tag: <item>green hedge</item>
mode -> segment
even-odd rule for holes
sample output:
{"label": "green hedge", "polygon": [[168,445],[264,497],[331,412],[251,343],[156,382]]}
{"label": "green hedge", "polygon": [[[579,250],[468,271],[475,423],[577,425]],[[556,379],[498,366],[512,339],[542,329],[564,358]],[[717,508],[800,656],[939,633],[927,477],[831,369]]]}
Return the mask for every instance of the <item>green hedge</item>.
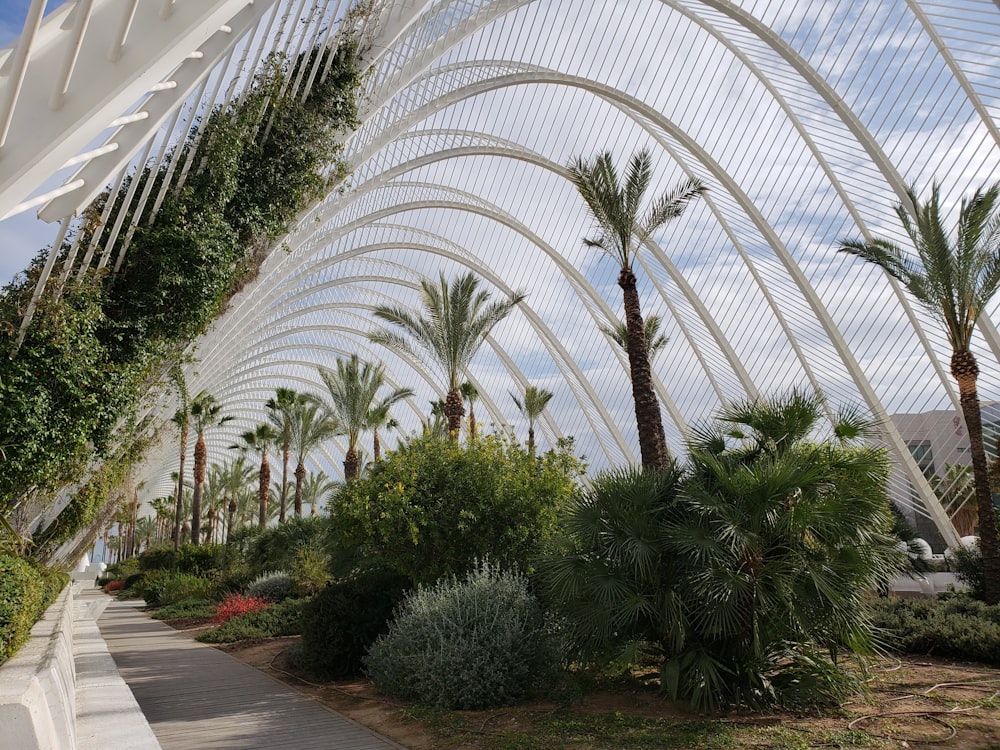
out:
{"label": "green hedge", "polygon": [[35,566],[20,558],[0,554],[0,664],[12,657],[29,638],[31,628],[55,599],[68,582],[69,578],[66,574]]}
{"label": "green hedge", "polygon": [[939,600],[921,599],[891,599],[878,602],[875,608],[875,624],[882,632],[887,645],[904,653],[936,656],[983,662],[992,665],[1000,665],[1000,605],[991,606],[967,596],[956,596]]}

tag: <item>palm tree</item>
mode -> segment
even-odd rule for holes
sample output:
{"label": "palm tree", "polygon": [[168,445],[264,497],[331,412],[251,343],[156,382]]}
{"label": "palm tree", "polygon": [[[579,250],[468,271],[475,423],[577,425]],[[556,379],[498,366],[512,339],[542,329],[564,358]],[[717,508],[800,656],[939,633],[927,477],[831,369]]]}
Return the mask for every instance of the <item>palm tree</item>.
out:
{"label": "palm tree", "polygon": [[[644,320],[644,337],[649,358],[651,362],[659,352],[665,348],[669,340],[665,335],[660,333],[660,328],[662,324],[662,318],[657,315],[652,315]],[[627,355],[628,349],[628,333],[626,323],[619,321],[613,326],[600,326],[600,330],[614,341]]]}
{"label": "palm tree", "polygon": [[235,459],[226,463],[220,471],[220,478],[223,490],[223,505],[228,512],[226,538],[232,533],[235,516],[238,506],[237,498],[246,494],[246,490],[256,470],[246,462],[246,455],[240,455]]}
{"label": "palm tree", "polygon": [[295,517],[301,517],[303,505],[303,484],[306,474],[304,462],[308,454],[317,446],[338,432],[338,424],[328,417],[323,406],[314,400],[302,400],[296,406],[293,412],[292,427],[292,446],[296,455],[294,506]]}
{"label": "palm tree", "polygon": [[303,503],[308,503],[311,508],[310,516],[315,516],[322,501],[342,484],[330,478],[322,470],[306,476],[302,485],[302,497]]}
{"label": "palm tree", "polygon": [[173,540],[175,549],[179,548],[181,537],[182,511],[182,490],[188,438],[189,418],[188,405],[185,398],[182,408],[178,409],[172,417],[172,421],[178,426],[180,434],[180,455],[178,477],[175,481],[175,502]]}
{"label": "palm tree", "polygon": [[461,384],[460,389],[462,397],[469,403],[469,435],[471,440],[475,441],[477,436],[477,425],[474,408],[475,401],[479,398],[479,394],[474,384],[469,381],[466,381]]}
{"label": "palm tree", "polygon": [[157,530],[157,522],[155,518],[150,516],[143,516],[136,521],[135,534],[136,541],[135,546],[137,553],[140,549],[148,549],[151,545],[152,541],[155,537]]}
{"label": "palm tree", "polygon": [[969,348],[977,319],[1000,287],[1000,182],[988,188],[980,188],[972,197],[961,201],[956,232],[952,236],[945,228],[939,205],[939,185],[933,184],[929,201],[922,203],[911,186],[907,191],[909,206],[897,205],[895,211],[916,252],[915,256],[885,238],[842,241],[838,250],[856,255],[878,266],[901,283],[920,304],[944,327],[952,350],[950,368],[957,383],[969,440],[978,509],[980,538],[985,580],[985,600],[991,604],[1000,603],[1000,543],[990,486],[977,385],[979,367]]}
{"label": "palm tree", "polygon": [[622,288],[628,341],[627,349],[642,463],[645,468],[663,468],[667,464],[666,444],[659,404],[654,390],[636,279],[632,264],[637,251],[665,223],[682,215],[688,203],[705,192],[707,187],[697,178],[689,179],[652,201],[644,216],[640,217],[641,204],[652,177],[652,156],[643,149],[632,157],[624,183],[620,183],[610,152],[599,153],[591,163],[579,156],[568,165],[569,178],[579,192],[602,232],[597,238],[583,240],[585,245],[601,249],[620,267],[618,284]]}
{"label": "palm tree", "polygon": [[197,435],[194,456],[194,491],[192,507],[191,542],[197,546],[200,542],[201,516],[201,504],[207,464],[207,447],[204,437],[205,430],[210,427],[221,426],[233,418],[220,416],[222,407],[211,394],[203,391],[192,400],[190,408],[190,417]]}
{"label": "palm tree", "polygon": [[445,414],[451,439],[457,440],[464,412],[460,384],[460,375],[467,367],[492,328],[509,314],[527,295],[518,291],[502,302],[489,302],[490,296],[487,291],[477,291],[479,282],[471,272],[449,283],[441,272],[437,287],[428,279],[421,280],[423,317],[415,316],[410,310],[396,306],[378,306],[373,313],[402,330],[405,336],[384,329],[369,334],[370,341],[413,357],[417,348],[424,350],[443,370],[447,387]]}
{"label": "palm tree", "polygon": [[535,442],[534,425],[536,420],[544,411],[548,403],[553,398],[553,393],[545,389],[529,385],[525,389],[523,400],[518,398],[515,394],[509,393],[521,414],[528,420],[529,427],[528,432],[528,450],[533,456],[535,452]]}
{"label": "palm tree", "polygon": [[369,428],[373,411],[378,415],[402,399],[414,395],[411,388],[397,388],[383,398],[378,399],[378,392],[385,384],[385,369],[383,364],[374,365],[361,361],[356,354],[346,360],[338,358],[336,371],[320,368],[320,375],[329,392],[329,401],[322,401],[330,420],[336,423],[348,438],[348,446],[344,462],[345,480],[350,481],[358,477],[360,462],[357,449],[360,432]]}
{"label": "palm tree", "polygon": [[286,516],[286,512],[288,481],[288,470],[292,437],[291,432],[292,411],[300,397],[294,390],[286,388],[276,388],[275,397],[268,400],[265,405],[270,423],[276,428],[280,437],[280,445],[282,453],[282,472],[280,490],[279,523],[284,523]]}
{"label": "palm tree", "polygon": [[268,503],[270,492],[270,467],[267,455],[270,450],[276,446],[279,436],[270,424],[260,424],[253,430],[246,431],[241,434],[242,445],[230,446],[234,449],[256,452],[260,455],[260,466],[258,476],[258,503],[259,507],[258,524],[262,529],[266,524],[268,519]]}
{"label": "palm tree", "polygon": [[373,459],[376,463],[381,460],[381,450],[380,429],[396,429],[399,425],[398,421],[391,416],[388,408],[382,410],[374,410],[370,413],[368,428],[372,430],[373,436]]}

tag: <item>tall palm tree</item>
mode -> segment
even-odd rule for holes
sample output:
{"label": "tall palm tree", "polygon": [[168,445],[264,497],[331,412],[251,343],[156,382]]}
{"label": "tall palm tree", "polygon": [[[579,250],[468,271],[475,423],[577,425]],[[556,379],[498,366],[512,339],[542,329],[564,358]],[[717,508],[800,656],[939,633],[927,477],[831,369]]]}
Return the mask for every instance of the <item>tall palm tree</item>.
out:
{"label": "tall palm tree", "polygon": [[916,252],[915,256],[886,239],[842,240],[839,251],[856,255],[878,266],[901,283],[918,302],[944,327],[952,350],[950,368],[959,388],[961,406],[968,433],[978,508],[981,547],[984,569],[986,602],[993,604],[1000,602],[1000,541],[997,536],[997,522],[991,494],[977,386],[979,368],[970,346],[977,319],[1000,287],[1000,182],[990,187],[980,188],[971,198],[962,200],[955,234],[948,233],[941,215],[939,185],[933,184],[929,201],[921,202],[912,186],[906,193],[909,205],[897,205],[895,211]]}
{"label": "tall palm tree", "polygon": [[291,432],[292,428],[291,421],[296,402],[300,400],[300,396],[294,390],[280,387],[276,389],[275,395],[266,402],[265,406],[268,411],[268,420],[276,429],[279,435],[282,458],[282,472],[280,490],[279,523],[284,523],[286,515],[288,480],[288,471],[292,438]]}
{"label": "tall palm tree", "polygon": [[[661,332],[662,318],[657,315],[652,315],[644,320],[644,337],[649,358],[651,362],[659,352],[663,350],[670,340]],[[628,333],[626,323],[619,321],[613,326],[600,326],[600,330],[611,338],[627,355],[628,349]]]}
{"label": "tall palm tree", "polygon": [[173,539],[175,549],[179,548],[181,537],[182,511],[182,497],[183,481],[187,447],[190,415],[188,410],[189,406],[186,401],[174,414],[171,421],[179,427],[180,455],[178,477],[175,481],[175,502]]}
{"label": "tall palm tree", "polygon": [[478,400],[479,394],[474,384],[469,381],[464,381],[459,388],[463,399],[469,403],[469,436],[471,440],[475,441],[477,437],[477,425],[474,407],[475,401]]}
{"label": "tall palm tree", "polygon": [[510,394],[519,411],[528,421],[529,426],[528,433],[528,450],[533,456],[535,452],[535,440],[534,425],[536,420],[544,411],[549,401],[553,398],[553,393],[545,389],[529,385],[525,389],[523,400],[513,393]]}
{"label": "tall palm tree", "polygon": [[255,468],[248,464],[245,455],[241,455],[226,463],[221,470],[221,479],[223,490],[223,504],[228,512],[226,538],[232,533],[237,510],[239,506],[238,498],[246,494],[246,490],[255,473]]}
{"label": "tall palm tree", "polygon": [[176,482],[173,540],[175,550],[178,549],[181,541],[183,492],[183,481],[188,438],[190,401],[185,378],[179,364],[171,368],[170,377],[178,391],[180,406],[171,419],[178,427],[180,435],[180,456],[178,472],[178,478]]}
{"label": "tall palm tree", "polygon": [[148,549],[151,545],[157,533],[157,522],[155,518],[150,516],[143,516],[137,520],[136,524],[135,533],[136,540],[135,547],[137,552],[141,549]]}
{"label": "tall palm tree", "polygon": [[306,474],[305,459],[312,450],[338,432],[338,424],[328,416],[322,404],[312,399],[299,401],[293,413],[292,428],[292,446],[296,457],[294,503],[296,518],[302,515],[304,483]]}
{"label": "tall palm tree", "polygon": [[478,290],[479,280],[470,272],[449,283],[441,272],[438,286],[426,278],[421,281],[421,298],[424,316],[420,317],[406,308],[395,306],[378,306],[374,312],[375,316],[402,330],[402,335],[385,329],[369,334],[370,341],[413,357],[416,349],[423,349],[443,370],[447,388],[445,414],[451,439],[457,440],[464,414],[460,376],[494,326],[502,320],[527,296],[519,291],[503,301],[490,303],[490,293]]}
{"label": "tall palm tree", "polygon": [[266,525],[268,518],[268,503],[270,492],[270,468],[267,453],[277,445],[279,436],[270,424],[260,424],[253,430],[244,431],[240,437],[242,444],[231,446],[231,448],[260,454],[260,466],[258,474],[258,504],[259,508],[258,525],[262,528]]}
{"label": "tall palm tree", "polygon": [[329,399],[322,402],[330,419],[336,423],[348,438],[348,446],[344,462],[345,480],[350,481],[358,477],[360,462],[357,449],[360,432],[369,428],[372,412],[387,411],[393,404],[414,394],[411,388],[396,388],[380,399],[378,393],[386,383],[384,364],[373,365],[363,361],[355,354],[346,360],[338,358],[336,371],[320,368],[320,375],[329,392]]}
{"label": "tall palm tree", "polygon": [[569,178],[579,192],[600,230],[599,237],[584,239],[584,245],[601,249],[620,267],[618,284],[622,288],[628,341],[627,349],[642,463],[645,468],[664,468],[667,463],[666,444],[659,404],[654,391],[636,278],[632,265],[637,252],[665,223],[682,215],[688,203],[705,192],[707,187],[697,178],[686,179],[672,190],[652,200],[644,215],[640,216],[641,204],[652,178],[652,157],[648,151],[642,150],[632,156],[624,182],[620,181],[610,152],[599,153],[591,162],[579,156],[568,165]]}
{"label": "tall palm tree", "polygon": [[197,546],[200,542],[201,518],[201,508],[207,461],[207,447],[204,437],[205,431],[210,427],[220,426],[231,420],[231,416],[221,416],[222,407],[211,394],[203,391],[192,400],[190,408],[190,418],[197,435],[194,456],[194,492],[192,505],[191,542]]}

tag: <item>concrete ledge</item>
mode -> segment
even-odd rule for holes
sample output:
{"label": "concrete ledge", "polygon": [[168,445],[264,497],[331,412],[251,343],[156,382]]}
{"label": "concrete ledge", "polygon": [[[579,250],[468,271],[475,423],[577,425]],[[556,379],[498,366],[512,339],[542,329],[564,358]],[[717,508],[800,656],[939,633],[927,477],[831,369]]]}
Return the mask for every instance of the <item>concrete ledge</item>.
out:
{"label": "concrete ledge", "polygon": [[138,750],[158,750],[160,746],[131,691],[121,676],[96,623],[110,599],[101,591],[76,584],[67,587],[32,630],[31,638],[16,656],[0,667],[0,747],[21,750],[105,750],[111,748],[126,748]]}
{"label": "concrete ledge", "polygon": [[959,581],[952,572],[936,572],[916,575],[912,577],[906,576],[897,576],[889,587],[892,592],[903,597],[933,597],[938,594],[953,590],[958,591],[963,591],[967,589],[967,585]]}
{"label": "concrete ledge", "polygon": [[0,667],[0,725],[4,747],[46,750],[58,750],[75,747],[75,671],[72,647],[72,589],[68,586],[31,630],[31,638],[16,656]]}

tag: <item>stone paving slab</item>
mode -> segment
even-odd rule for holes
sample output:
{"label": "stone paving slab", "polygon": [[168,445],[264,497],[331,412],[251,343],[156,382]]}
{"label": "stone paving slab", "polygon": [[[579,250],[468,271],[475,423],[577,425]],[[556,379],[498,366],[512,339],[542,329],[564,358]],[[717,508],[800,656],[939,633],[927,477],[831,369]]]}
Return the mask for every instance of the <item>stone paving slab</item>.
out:
{"label": "stone paving slab", "polygon": [[291,748],[309,750],[406,750],[400,745],[382,737],[265,674],[212,647],[197,642],[139,611],[140,603],[111,601],[98,623],[110,651],[164,750],[249,750],[253,748]]}

